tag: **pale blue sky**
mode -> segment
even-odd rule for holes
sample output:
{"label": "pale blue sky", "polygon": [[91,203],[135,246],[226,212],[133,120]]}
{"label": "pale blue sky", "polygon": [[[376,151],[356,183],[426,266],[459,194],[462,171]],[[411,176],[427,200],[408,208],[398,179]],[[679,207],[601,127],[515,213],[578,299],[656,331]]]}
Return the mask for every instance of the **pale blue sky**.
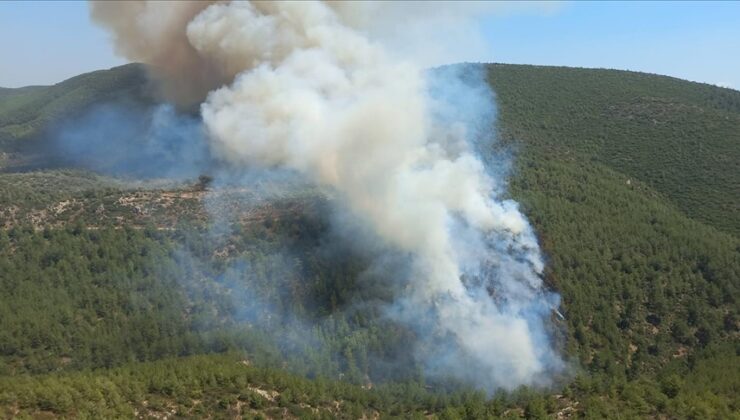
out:
{"label": "pale blue sky", "polygon": [[39,84],[52,84],[81,73],[122,64],[127,61],[115,57],[105,32],[90,22],[87,2],[39,1],[0,1],[0,86],[11,87]]}
{"label": "pale blue sky", "polygon": [[[479,23],[490,46],[491,57],[480,57],[480,61],[625,69],[670,75],[685,79],[740,88],[740,2],[608,2],[571,2],[539,13],[536,8],[523,8],[520,12],[482,18]],[[126,62],[114,55],[104,32],[89,22],[87,4],[83,2],[0,2],[0,86],[13,87],[35,84],[51,84],[83,72],[114,66]]]}

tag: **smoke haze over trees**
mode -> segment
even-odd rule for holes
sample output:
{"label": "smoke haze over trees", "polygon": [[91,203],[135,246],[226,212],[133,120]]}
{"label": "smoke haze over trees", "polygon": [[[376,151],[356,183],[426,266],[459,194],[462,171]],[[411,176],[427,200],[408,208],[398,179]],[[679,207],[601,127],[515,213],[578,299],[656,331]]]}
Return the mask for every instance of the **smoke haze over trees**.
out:
{"label": "smoke haze over trees", "polygon": [[[407,62],[372,19],[401,20],[409,11],[296,6],[296,21],[273,4],[220,6],[201,16],[208,3],[168,9],[158,28],[167,32],[199,20],[176,37],[135,27],[143,41],[117,47],[134,58],[140,46],[178,56],[137,56],[152,66],[133,65],[82,75],[54,86],[0,90],[0,413],[6,416],[262,416],[275,418],[383,416],[461,418],[632,417],[733,418],[738,411],[738,283],[740,264],[736,191],[740,92],[665,77],[617,71],[491,64],[446,66],[424,71],[419,63]],[[226,60],[231,51],[255,34],[230,31],[262,18],[275,43],[262,45],[261,60]],[[348,52],[334,44],[303,48],[305,31],[290,32],[305,21],[322,22],[354,47]],[[97,20],[137,18],[138,25],[150,25],[152,10],[133,2],[93,10]],[[174,75],[177,59],[201,69],[193,74]],[[433,263],[459,270],[452,276],[440,276]],[[234,41],[213,47],[205,41],[221,38]],[[193,91],[177,88],[194,76]]]}
{"label": "smoke haze over trees", "polygon": [[[205,135],[213,156],[231,168],[285,168],[327,190],[346,215],[336,219],[338,229],[354,229],[354,241],[375,243],[393,253],[407,254],[409,268],[400,273],[386,272],[387,277],[399,277],[395,300],[381,309],[387,316],[410,326],[420,339],[415,352],[430,376],[457,374],[490,392],[497,388],[513,389],[521,385],[547,385],[564,367],[548,333],[549,317],[558,304],[558,297],[542,286],[544,265],[534,233],[514,201],[506,198],[505,169],[509,166],[506,154],[488,156],[486,167],[476,147],[490,149],[495,142],[491,128],[494,123],[493,97],[481,66],[450,67],[424,73],[413,57],[398,57],[358,28],[374,23],[358,20],[365,3],[177,3],[166,5],[144,2],[91,4],[93,17],[111,30],[118,49],[132,60],[141,59],[151,66],[155,79],[162,82],[165,96],[187,107],[199,101]],[[412,20],[425,17],[408,12]]]}

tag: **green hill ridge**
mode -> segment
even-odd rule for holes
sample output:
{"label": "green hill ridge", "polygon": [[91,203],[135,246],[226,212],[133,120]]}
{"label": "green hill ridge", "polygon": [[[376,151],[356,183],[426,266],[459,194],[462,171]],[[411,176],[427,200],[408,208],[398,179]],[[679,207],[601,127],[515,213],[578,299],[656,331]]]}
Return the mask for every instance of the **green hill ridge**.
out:
{"label": "green hill ridge", "polygon": [[76,76],[51,86],[34,86],[11,89],[7,88],[0,89],[0,145],[6,148],[18,145],[18,141],[23,141],[38,135],[45,126],[64,117],[69,116],[95,103],[110,100],[119,100],[128,96],[135,98],[147,97],[145,72],[140,64],[129,64],[111,69],[97,71]]}

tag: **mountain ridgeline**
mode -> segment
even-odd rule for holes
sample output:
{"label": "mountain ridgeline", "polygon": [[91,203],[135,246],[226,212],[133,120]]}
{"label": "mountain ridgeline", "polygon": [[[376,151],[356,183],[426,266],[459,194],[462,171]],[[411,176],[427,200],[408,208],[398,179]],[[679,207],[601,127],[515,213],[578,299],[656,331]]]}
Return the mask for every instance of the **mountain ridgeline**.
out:
{"label": "mountain ridgeline", "polygon": [[131,179],[60,164],[47,149],[55,129],[98,105],[153,106],[155,101],[142,65],[133,64],[82,75],[54,85],[0,90],[0,413],[5,416],[179,417],[359,417],[522,418],[613,417],[740,418],[740,308],[740,92],[661,76],[620,71],[499,64],[487,65],[487,78],[496,94],[498,117],[495,129],[502,150],[515,156],[508,188],[534,226],[547,258],[546,283],[561,295],[563,320],[553,315],[553,336],[570,367],[550,388],[483,394],[451,379],[426,378],[409,351],[415,334],[383,316],[375,303],[391,301],[389,279],[373,270],[373,251],[342,244],[327,217],[332,211],[331,198],[309,186],[273,194],[262,191],[265,179],[235,186],[214,186],[209,175],[187,180]]}
{"label": "mountain ridgeline", "polygon": [[145,73],[140,64],[130,64],[107,70],[98,71],[77,76],[51,86],[33,86],[15,89],[1,88],[0,93],[0,145],[7,150],[22,146],[28,139],[36,139],[52,124],[87,109],[94,104],[107,101],[146,100],[151,98]]}

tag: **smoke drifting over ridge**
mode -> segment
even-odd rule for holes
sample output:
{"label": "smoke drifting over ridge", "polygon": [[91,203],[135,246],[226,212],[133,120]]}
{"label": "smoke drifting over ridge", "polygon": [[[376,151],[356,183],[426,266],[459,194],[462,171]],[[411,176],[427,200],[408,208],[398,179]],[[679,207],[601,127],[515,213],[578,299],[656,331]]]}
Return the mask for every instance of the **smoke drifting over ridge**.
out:
{"label": "smoke drifting over ridge", "polygon": [[[413,268],[408,285],[386,314],[413,327],[421,339],[416,353],[430,374],[458,375],[488,389],[512,389],[520,385],[546,385],[550,374],[563,364],[549,342],[546,325],[558,298],[544,290],[541,278],[544,266],[534,232],[514,201],[503,199],[505,186],[499,166],[508,162],[482,158],[479,152],[489,146],[494,114],[493,98],[480,67],[468,66],[424,72],[414,56],[400,58],[385,38],[371,38],[382,30],[383,11],[365,3],[279,2],[92,2],[92,17],[112,31],[118,51],[129,58],[149,64],[163,84],[165,97],[187,107],[198,102],[212,155],[233,167],[287,168],[334,192],[345,208],[391,248],[411,256]],[[404,9],[395,7],[390,12],[397,17]]]}

